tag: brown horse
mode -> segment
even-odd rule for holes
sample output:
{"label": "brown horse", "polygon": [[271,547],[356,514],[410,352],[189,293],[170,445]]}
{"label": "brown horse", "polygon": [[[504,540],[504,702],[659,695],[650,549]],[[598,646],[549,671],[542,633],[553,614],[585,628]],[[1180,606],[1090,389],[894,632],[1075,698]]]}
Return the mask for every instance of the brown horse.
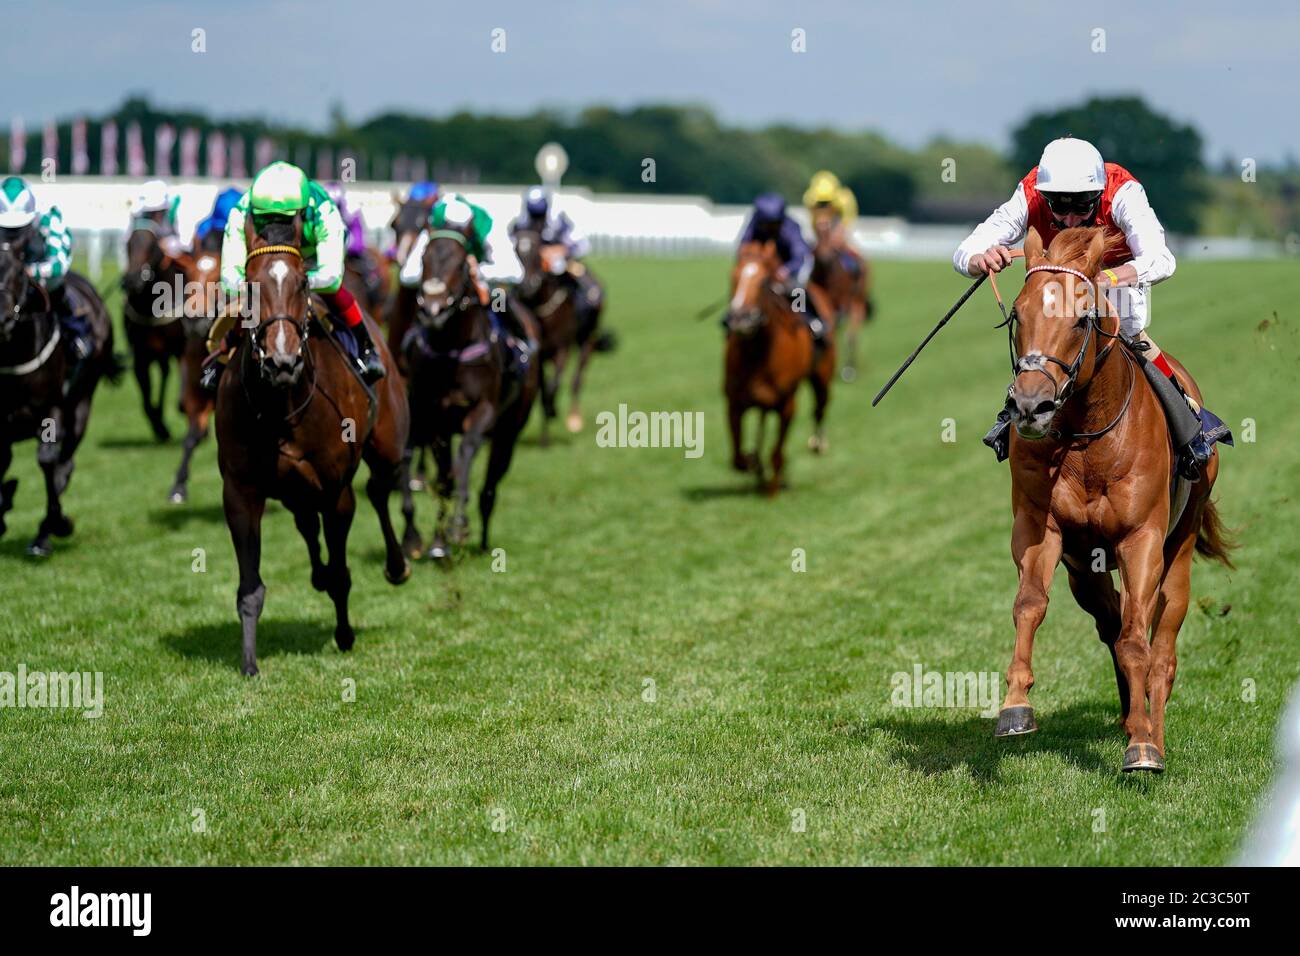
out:
{"label": "brown horse", "polygon": [[844,264],[841,251],[835,239],[836,230],[833,210],[817,209],[812,217],[815,237],[814,254],[814,267],[809,281],[826,290],[833,309],[837,327],[842,319],[847,319],[846,345],[848,354],[841,370],[842,381],[851,382],[857,378],[858,342],[861,329],[870,316],[870,269],[865,259],[853,249],[849,251],[858,264],[856,274]]}
{"label": "brown horse", "polygon": [[[1031,663],[1034,635],[1044,618],[1057,561],[1064,561],[1075,601],[1092,616],[1113,660],[1127,741],[1122,770],[1163,771],[1165,710],[1176,672],[1175,642],[1188,607],[1191,563],[1196,552],[1231,566],[1227,542],[1211,495],[1218,469],[1217,451],[1202,471],[1179,516],[1171,504],[1175,459],[1162,407],[1130,351],[1118,338],[1119,320],[1094,281],[1108,247],[1124,238],[1095,228],[1060,232],[1045,255],[1040,235],[1031,229],[1025,243],[1026,281],[1012,312],[1014,434],[1010,445],[1013,513],[1012,553],[1020,578],[1013,613],[1017,637],[996,734],[1005,737],[1037,729],[1027,695],[1034,682]],[[1169,357],[1187,392],[1199,403],[1201,394],[1189,373]],[[1109,569],[1118,567],[1123,596],[1117,592]]]}
{"label": "brown horse", "polygon": [[[473,459],[484,441],[492,442],[486,473],[479,497],[481,550],[489,549],[489,527],[498,485],[510,465],[517,440],[527,421],[538,390],[539,369],[536,357],[520,366],[491,310],[481,304],[470,271],[466,234],[449,227],[432,232],[423,258],[416,334],[411,337],[409,355],[412,446],[431,446],[438,471],[436,490],[439,500],[439,512],[428,557],[445,560],[449,555],[448,542],[460,546],[468,537],[467,503]],[[409,481],[403,482],[404,544],[408,554],[420,552],[421,542],[415,527]],[[530,316],[516,309],[527,333],[535,337]],[[448,528],[448,505],[454,490],[455,509]],[[452,440],[461,435],[453,469]]]}
{"label": "brown horse", "polygon": [[[242,673],[256,675],[256,628],[266,593],[260,574],[261,522],[267,498],[278,498],[292,514],[309,550],[314,588],[329,592],[336,610],[335,642],[341,651],[351,648],[355,637],[347,615],[351,581],[346,559],[346,545],[355,507],[352,480],[363,457],[371,470],[366,492],[377,513],[386,548],[385,578],[396,585],[411,575],[389,517],[388,500],[399,473],[409,425],[409,413],[400,377],[378,335],[371,333],[388,372],[372,393],[361,381],[350,360],[332,334],[321,329],[317,317],[327,314],[323,303],[311,303],[301,252],[302,222],[269,224],[263,234],[256,234],[249,218],[246,317],[253,330],[243,337],[220,384],[216,406],[218,459],[223,481],[223,504],[239,566],[237,606],[243,633]],[[319,534],[323,522],[329,562],[321,561]]]}
{"label": "brown horse", "polygon": [[[519,296],[536,318],[540,332],[538,357],[542,376],[541,394],[544,413],[540,441],[543,446],[549,444],[548,422],[557,416],[556,400],[563,376],[574,349],[578,349],[578,357],[570,387],[570,407],[564,423],[571,434],[579,432],[583,425],[580,397],[585,371],[598,342],[598,326],[604,298],[597,300],[585,328],[580,321],[580,311],[574,297],[578,294],[574,281],[564,275],[558,257],[563,254],[560,248],[543,245],[540,233],[533,229],[520,229],[514,235],[515,248],[523,269],[523,277],[518,285]],[[592,286],[599,295],[599,286],[592,279]]]}
{"label": "brown horse", "polygon": [[[834,365],[833,347],[816,356],[811,330],[791,305],[790,290],[779,278],[782,266],[773,243],[755,243],[741,245],[731,277],[731,297],[726,317],[727,337],[724,362],[724,393],[727,399],[734,469],[756,473],[760,485],[770,497],[781,488],[784,464],[784,445],[794,412],[797,387],[806,378],[813,383],[816,400],[814,441],[809,441],[816,451],[825,449],[823,422]],[[771,474],[765,477],[762,462],[763,427],[768,411],[779,416],[779,430],[771,456]],[[758,441],[754,453],[742,453],[742,418],[751,407],[760,410]],[[821,290],[808,289],[808,295],[822,295]]]}
{"label": "brown horse", "polygon": [[[419,235],[428,225],[429,215],[435,201],[433,195],[423,199],[404,199],[399,195],[393,194],[395,213],[390,225],[394,233],[394,262],[399,271],[409,256]],[[403,375],[406,371],[402,345],[405,336],[413,324],[417,308],[416,304],[417,292],[415,288],[395,283],[387,309],[387,339],[390,352],[395,356]]]}
{"label": "brown horse", "polygon": [[202,364],[207,354],[206,342],[209,331],[224,303],[220,288],[220,253],[205,248],[185,260],[185,305],[181,321],[185,334],[185,346],[179,361],[180,384],[179,406],[187,421],[181,461],[167,499],[174,504],[184,503],[188,497],[188,482],[194,449],[207,438],[210,417],[214,406],[212,395],[199,386]]}
{"label": "brown horse", "polygon": [[[127,241],[127,266],[120,280],[124,295],[123,311],[126,334],[132,353],[134,375],[140,388],[145,414],[158,441],[168,441],[170,432],[163,418],[163,408],[171,363],[182,355],[186,341],[181,315],[183,303],[175,294],[178,282],[183,284],[186,265],[182,259],[172,258],[164,252],[159,240],[160,225],[151,218],[135,219]],[[152,382],[152,370],[155,365],[160,369],[156,399]]]}
{"label": "brown horse", "polygon": [[68,369],[58,319],[43,288],[29,277],[14,241],[0,241],[0,537],[6,530],[4,515],[12,508],[18,479],[4,480],[12,460],[12,444],[30,438],[38,439],[37,460],[44,474],[47,503],[45,515],[26,552],[34,558],[52,554],[51,536],[66,537],[73,533],[73,523],[63,512],[61,499],[74,469],[74,455],[87,430],[93,395],[101,376],[115,381],[120,371],[112,354],[113,334],[107,311],[91,284],[75,272],[67,274],[65,295],[74,296],[87,314],[94,349],[73,390],[65,395],[65,379]]}

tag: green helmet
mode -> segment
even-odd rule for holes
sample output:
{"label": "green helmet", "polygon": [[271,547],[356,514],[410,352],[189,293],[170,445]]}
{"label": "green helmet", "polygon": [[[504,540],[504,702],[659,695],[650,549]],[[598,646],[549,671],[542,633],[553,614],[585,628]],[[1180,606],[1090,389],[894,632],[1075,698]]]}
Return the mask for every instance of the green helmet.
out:
{"label": "green helmet", "polygon": [[16,176],[9,176],[0,183],[0,228],[19,228],[29,225],[36,217],[36,206],[34,196],[24,180]]}
{"label": "green helmet", "polygon": [[250,210],[255,215],[283,215],[290,216],[306,208],[309,203],[309,180],[301,169],[287,162],[277,161],[269,165],[259,172],[253,180],[250,191]]}

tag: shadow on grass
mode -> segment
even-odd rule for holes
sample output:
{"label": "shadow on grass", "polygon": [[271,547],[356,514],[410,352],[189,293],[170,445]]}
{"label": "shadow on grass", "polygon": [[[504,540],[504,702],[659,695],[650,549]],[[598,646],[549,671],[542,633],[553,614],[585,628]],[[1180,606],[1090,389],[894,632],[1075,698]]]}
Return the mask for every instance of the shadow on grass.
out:
{"label": "shadow on grass", "polygon": [[160,441],[150,435],[137,437],[106,437],[96,442],[97,446],[104,449],[118,450],[164,448],[177,443],[174,436],[166,441]]}
{"label": "shadow on grass", "polygon": [[1000,782],[1003,760],[1033,753],[1052,753],[1084,772],[1118,777],[1126,739],[1118,724],[1118,703],[1108,706],[1100,701],[1076,704],[1035,714],[1040,730],[1028,735],[1008,738],[994,738],[995,720],[972,715],[956,721],[934,719],[923,710],[900,709],[886,717],[865,723],[864,731],[881,731],[885,737],[891,759],[927,776],[939,776],[957,769],[966,769],[980,784]]}
{"label": "shadow on grass", "polygon": [[[321,653],[333,644],[333,615],[327,614],[319,618],[286,620],[265,614],[259,622],[257,633],[257,651],[259,659],[291,655],[312,655]],[[232,609],[229,621],[196,625],[181,632],[162,637],[163,646],[183,657],[198,658],[226,665],[237,671],[241,664],[242,645],[240,624]]]}
{"label": "shadow on grass", "polygon": [[154,509],[149,512],[148,517],[151,523],[173,531],[180,530],[193,522],[216,523],[225,523],[224,510],[220,503],[198,506],[186,503],[179,505],[170,505]]}
{"label": "shadow on grass", "polygon": [[[738,498],[749,497],[761,500],[767,499],[766,490],[753,479],[738,479],[738,483],[730,483],[722,485],[682,487],[680,494],[686,500],[693,503],[706,502],[723,498]],[[791,485],[787,480],[783,480],[780,487],[780,496],[787,496],[791,491]]]}

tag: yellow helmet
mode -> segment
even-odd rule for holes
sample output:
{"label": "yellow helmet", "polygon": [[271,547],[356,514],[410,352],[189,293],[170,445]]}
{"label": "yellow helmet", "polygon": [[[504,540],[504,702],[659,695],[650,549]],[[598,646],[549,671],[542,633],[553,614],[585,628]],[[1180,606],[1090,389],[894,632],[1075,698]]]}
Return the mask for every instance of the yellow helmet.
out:
{"label": "yellow helmet", "polygon": [[823,170],[814,174],[804,198],[805,205],[810,207],[820,204],[834,204],[840,194],[841,184],[837,177],[829,171]]}

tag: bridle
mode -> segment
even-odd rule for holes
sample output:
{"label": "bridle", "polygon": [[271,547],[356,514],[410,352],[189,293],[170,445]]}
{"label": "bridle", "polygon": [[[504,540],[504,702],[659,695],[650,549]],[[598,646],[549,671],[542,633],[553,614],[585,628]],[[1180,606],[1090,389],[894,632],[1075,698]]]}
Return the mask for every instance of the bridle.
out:
{"label": "bridle", "polygon": [[[299,354],[304,356],[310,366],[310,351],[307,347],[310,325],[313,315],[310,294],[307,298],[306,316],[301,320],[289,315],[274,316],[259,324],[251,337],[253,349],[253,356],[260,371],[267,356],[265,341],[270,329],[280,323],[289,323],[299,335]],[[285,244],[268,244],[248,252],[246,256],[245,267],[255,258],[266,255],[287,254],[302,260],[302,253],[296,246]]]}
{"label": "bridle", "polygon": [[[460,282],[461,295],[448,295],[442,307],[435,312],[427,311],[431,304],[426,297],[425,284],[423,278],[417,294],[417,322],[426,328],[442,328],[451,316],[466,309],[477,300],[471,295],[470,284],[469,261],[468,254],[462,259],[457,271]],[[434,242],[439,239],[447,239],[457,242],[463,249],[467,249],[467,238],[459,231],[448,229],[438,229],[430,232],[428,249],[432,250]]]}
{"label": "bridle", "polygon": [[[12,310],[9,315],[0,316],[0,341],[8,341],[16,325],[23,315],[23,309],[33,289],[39,292],[44,304],[36,316],[53,314],[49,293],[40,282],[33,282],[19,259],[14,263],[14,270],[20,280],[18,290],[14,293]],[[44,349],[39,352],[32,367],[39,367],[49,355],[60,336],[59,326],[56,320],[52,331]],[[13,243],[9,241],[0,242],[0,255],[16,260],[13,249]],[[16,374],[13,369],[26,369],[30,363],[5,369],[7,374]]]}
{"label": "bridle", "polygon": [[[1026,277],[1039,272],[1068,274],[1086,282],[1092,290],[1092,302],[1084,316],[1085,324],[1084,339],[1074,359],[1068,363],[1057,357],[1039,353],[1029,356],[1016,356],[1016,330],[1019,320],[1014,307],[999,326],[1008,328],[1008,342],[1013,378],[1008,394],[1014,387],[1014,379],[1024,372],[1037,372],[1048,378],[1053,388],[1053,416],[1076,391],[1076,383],[1094,333],[1100,338],[1107,338],[1111,340],[1096,356],[1094,370],[1102,365],[1120,336],[1117,315],[1115,332],[1108,332],[1101,327],[1099,305],[1103,298],[1096,280],[1081,271],[1061,265],[1046,263],[1026,268]],[[1093,439],[1106,434],[1116,426],[1128,410],[1133,394],[1136,378],[1132,365],[1132,359],[1128,355],[1130,377],[1128,393],[1120,410],[1113,420],[1102,429],[1091,432],[1073,433],[1071,439]],[[1066,372],[1065,383],[1058,383],[1047,368],[1049,364],[1057,365]],[[1059,431],[1052,429],[1053,437],[1063,437]]]}

